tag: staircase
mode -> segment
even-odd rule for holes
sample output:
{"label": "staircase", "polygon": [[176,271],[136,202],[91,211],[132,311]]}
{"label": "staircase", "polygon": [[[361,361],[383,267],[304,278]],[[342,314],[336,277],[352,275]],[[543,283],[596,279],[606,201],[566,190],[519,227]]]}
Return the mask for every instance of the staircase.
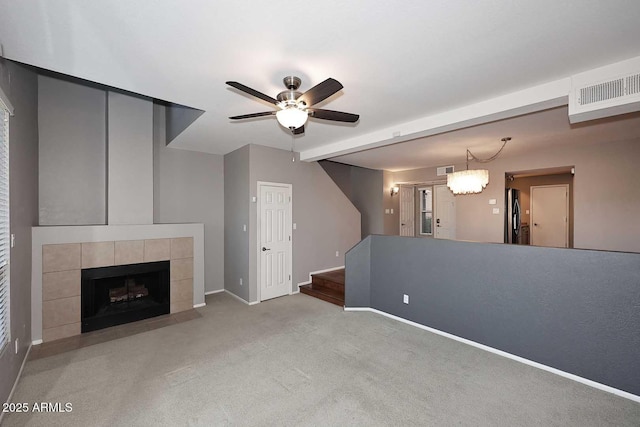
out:
{"label": "staircase", "polygon": [[310,284],[300,286],[300,292],[323,300],[340,306],[344,306],[345,284],[345,269],[340,269],[322,273],[312,274],[312,283]]}

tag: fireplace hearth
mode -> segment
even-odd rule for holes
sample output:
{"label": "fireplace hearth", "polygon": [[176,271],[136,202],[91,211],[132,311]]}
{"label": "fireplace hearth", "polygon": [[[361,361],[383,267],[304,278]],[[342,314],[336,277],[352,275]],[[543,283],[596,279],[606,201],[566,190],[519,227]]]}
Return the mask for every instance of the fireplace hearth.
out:
{"label": "fireplace hearth", "polygon": [[81,329],[83,333],[170,313],[170,261],[160,261],[147,263],[83,269],[81,275]]}

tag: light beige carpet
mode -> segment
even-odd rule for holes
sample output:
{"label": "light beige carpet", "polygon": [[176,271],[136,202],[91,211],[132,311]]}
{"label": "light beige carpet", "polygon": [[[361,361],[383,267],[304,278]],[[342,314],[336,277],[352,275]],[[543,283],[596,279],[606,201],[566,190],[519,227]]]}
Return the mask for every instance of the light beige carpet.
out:
{"label": "light beige carpet", "polygon": [[371,313],[344,312],[339,307],[299,294],[248,306],[223,293],[207,297],[207,306],[198,310],[202,318],[28,362],[12,401],[72,403],[72,413],[6,414],[3,423],[8,426],[122,426],[190,425],[215,426],[315,425],[320,426],[371,425],[538,425],[615,426],[640,424],[640,404]]}

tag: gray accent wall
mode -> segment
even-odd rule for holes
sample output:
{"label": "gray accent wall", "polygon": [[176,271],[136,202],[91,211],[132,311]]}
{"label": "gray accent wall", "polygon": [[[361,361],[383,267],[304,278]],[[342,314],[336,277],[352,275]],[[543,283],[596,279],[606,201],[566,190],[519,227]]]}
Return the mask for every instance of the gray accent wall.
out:
{"label": "gray accent wall", "polygon": [[86,225],[106,223],[106,93],[102,90],[42,75],[38,79],[38,121],[33,125],[39,128],[39,225]]}
{"label": "gray accent wall", "polygon": [[165,106],[154,103],[153,110],[154,165],[153,170],[154,182],[153,186],[154,224],[179,223],[204,223],[205,269],[205,293],[224,289],[224,171],[223,156],[169,148],[166,144]]}
{"label": "gray accent wall", "polygon": [[205,112],[205,111],[173,103],[169,103],[165,106],[166,110],[166,144],[168,144],[172,141],[187,128]]}
{"label": "gray accent wall", "polygon": [[[634,253],[563,249],[385,236],[371,236],[347,254],[346,307],[369,307],[625,391],[640,395],[640,296],[638,289],[640,277],[640,254]],[[410,304],[403,304],[403,294],[409,295]]]}
{"label": "gray accent wall", "polygon": [[108,118],[107,122],[108,130],[108,190],[107,223],[116,225],[129,224],[153,224],[153,104],[150,100],[114,92],[108,92]]}
{"label": "gray accent wall", "polygon": [[[10,119],[10,232],[15,235],[15,247],[11,249],[10,296],[10,325],[12,341],[0,355],[0,402],[6,402],[31,342],[31,257],[32,245],[31,227],[38,224],[38,78],[34,72],[24,67],[0,58],[0,86],[15,108],[14,115]],[[14,341],[18,339],[18,353],[14,351]]]}
{"label": "gray accent wall", "polygon": [[[224,156],[224,275],[225,279],[224,288],[246,301],[250,301],[249,282],[250,258],[249,254],[250,194],[250,146],[247,145]],[[239,285],[242,278],[243,284]]]}

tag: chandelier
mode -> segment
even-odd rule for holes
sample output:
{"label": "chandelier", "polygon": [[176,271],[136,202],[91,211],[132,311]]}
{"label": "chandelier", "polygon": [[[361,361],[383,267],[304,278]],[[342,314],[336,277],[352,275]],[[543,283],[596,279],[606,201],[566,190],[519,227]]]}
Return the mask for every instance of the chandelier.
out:
{"label": "chandelier", "polygon": [[506,137],[501,139],[503,144],[496,154],[486,159],[481,159],[474,155],[467,148],[466,153],[466,170],[454,172],[447,174],[447,187],[455,194],[469,194],[480,193],[487,185],[489,181],[489,171],[486,169],[475,169],[469,170],[468,166],[469,160],[474,160],[480,163],[487,163],[497,158],[504,148],[506,144],[512,138]]}

